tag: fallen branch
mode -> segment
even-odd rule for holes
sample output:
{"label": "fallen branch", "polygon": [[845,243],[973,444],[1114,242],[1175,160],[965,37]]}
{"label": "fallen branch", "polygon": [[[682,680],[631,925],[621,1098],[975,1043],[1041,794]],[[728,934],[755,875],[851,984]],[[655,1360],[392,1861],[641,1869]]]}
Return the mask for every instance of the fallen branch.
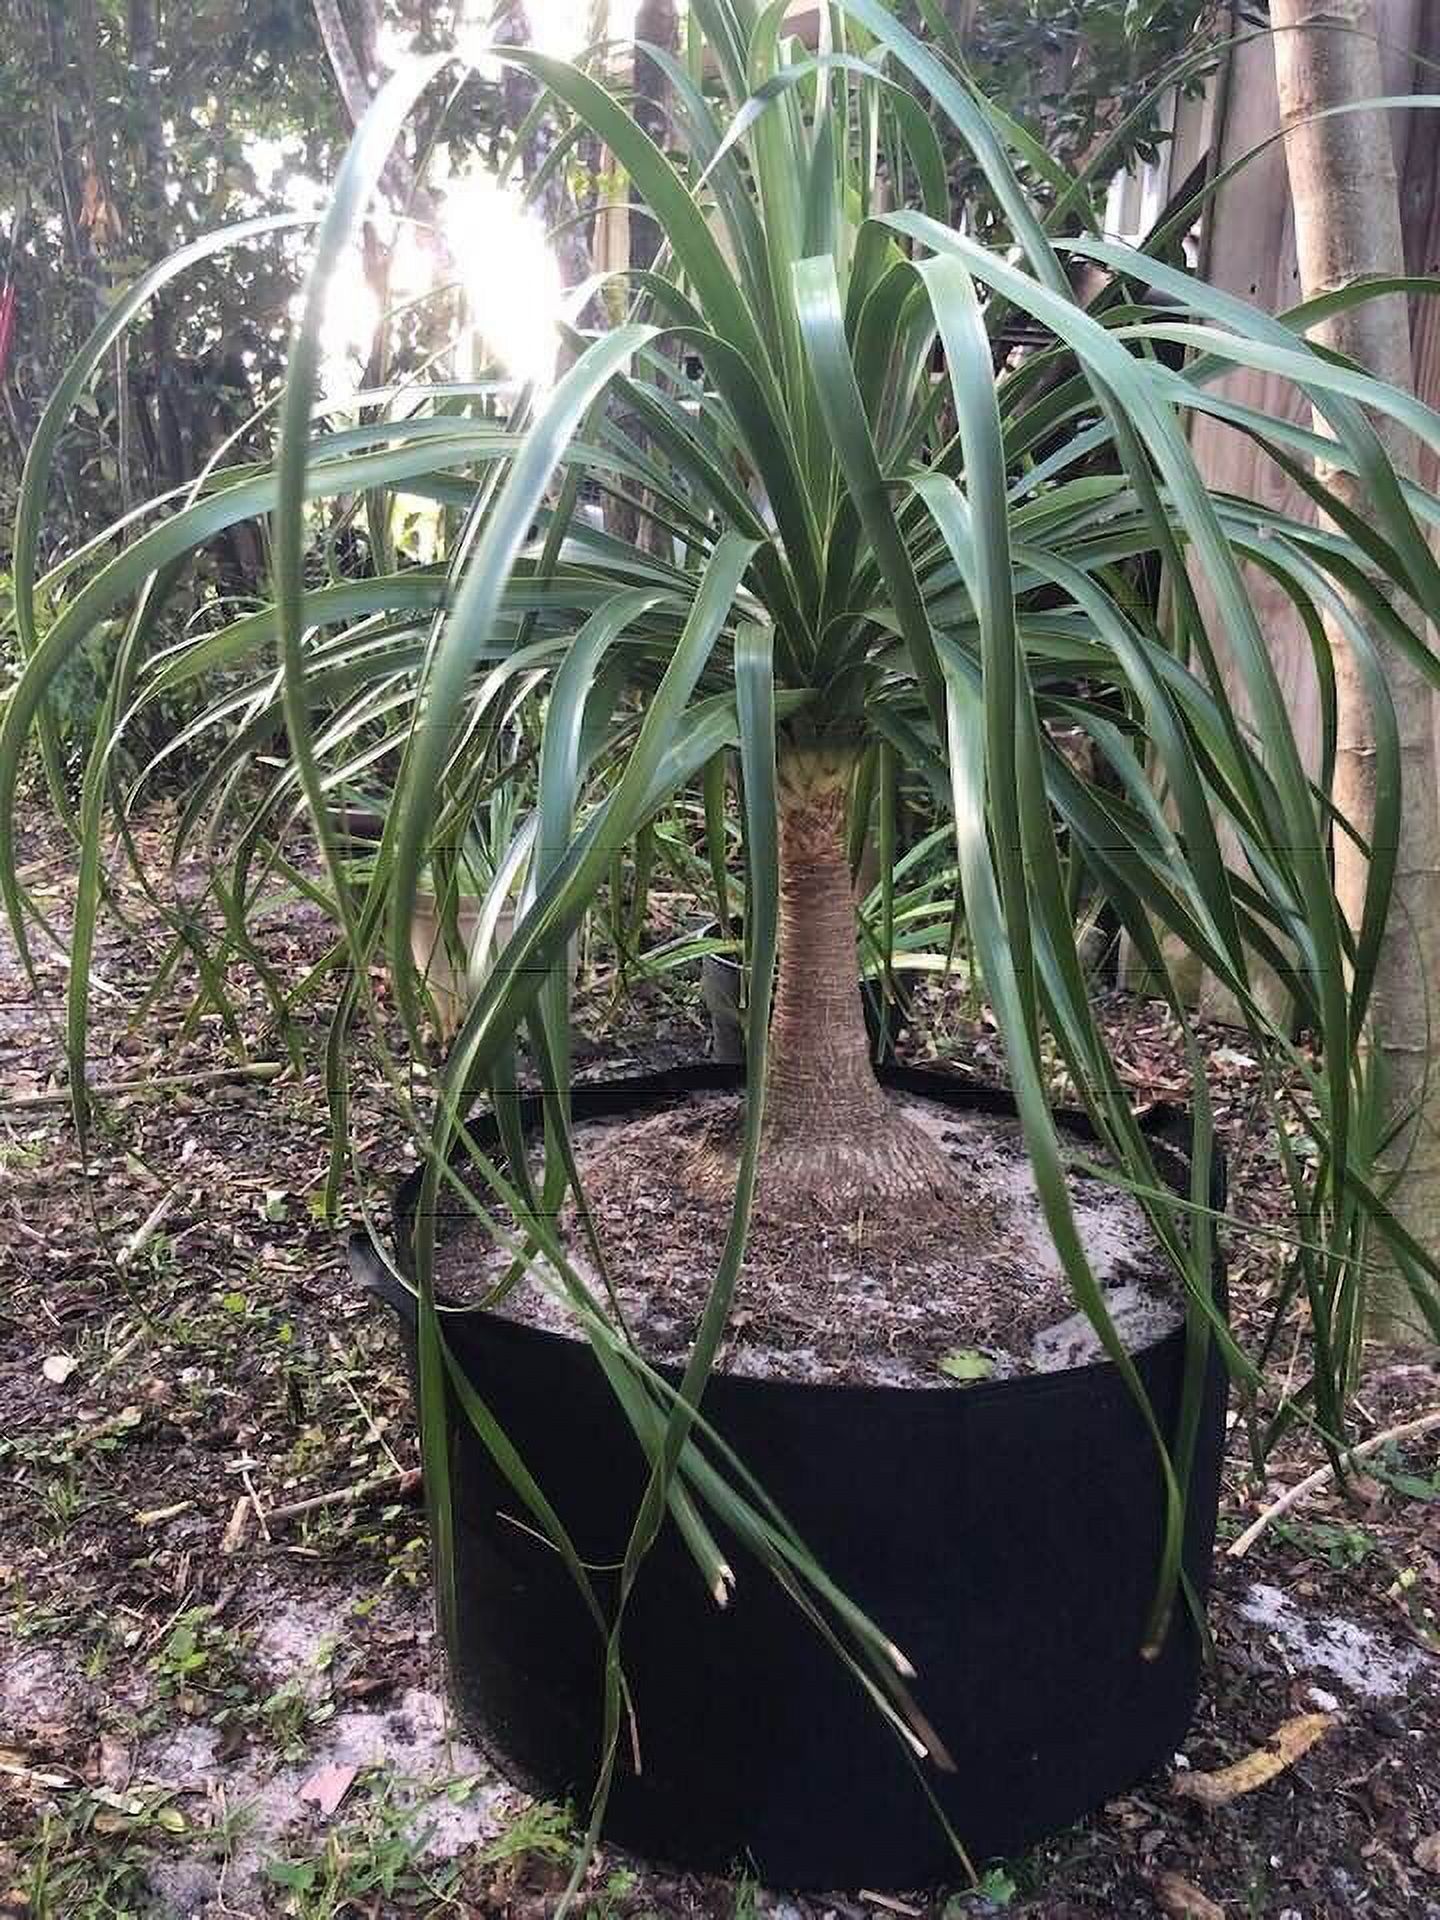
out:
{"label": "fallen branch", "polygon": [[266,1518],[271,1528],[328,1508],[360,1505],[390,1495],[403,1499],[417,1492],[421,1483],[421,1474],[417,1468],[363,1481],[327,1493],[315,1495],[284,1505],[267,1508]]}
{"label": "fallen branch", "polygon": [[[1328,1462],[1288,1489],[1268,1507],[1229,1545],[1228,1556],[1235,1558],[1243,1557],[1267,1528],[1316,1490],[1334,1478],[1337,1462]],[[1386,1430],[1346,1450],[1340,1459],[1347,1466],[1376,1452],[1389,1443],[1410,1439],[1440,1427],[1440,1410],[1432,1412]]]}
{"label": "fallen branch", "polygon": [[267,1510],[263,1507],[251,1477],[249,1460],[242,1458],[239,1469],[254,1514],[265,1540],[269,1542],[272,1537]]}
{"label": "fallen branch", "polygon": [[55,1790],[75,1788],[80,1782],[70,1775],[38,1770],[29,1765],[22,1754],[6,1749],[0,1749],[0,1775],[20,1780],[29,1786]]}
{"label": "fallen branch", "polygon": [[[192,1072],[100,1082],[89,1085],[86,1090],[91,1099],[107,1099],[221,1084],[242,1080],[271,1081],[287,1070],[284,1062],[265,1061]],[[44,1092],[19,1095],[0,1100],[0,1114],[23,1112],[70,1106],[73,1092],[67,1087]]]}

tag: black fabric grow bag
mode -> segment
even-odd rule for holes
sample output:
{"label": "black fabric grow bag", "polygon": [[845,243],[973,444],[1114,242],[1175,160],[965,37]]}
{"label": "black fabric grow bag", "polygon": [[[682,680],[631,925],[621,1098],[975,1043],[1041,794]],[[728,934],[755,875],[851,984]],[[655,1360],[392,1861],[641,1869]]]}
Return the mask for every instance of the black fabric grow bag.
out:
{"label": "black fabric grow bag", "polygon": [[[1122,1792],[1166,1761],[1186,1733],[1197,1691],[1201,1642],[1182,1602],[1158,1658],[1139,1652],[1162,1539],[1162,1477],[1140,1414],[1113,1366],[1102,1364],[1053,1375],[918,1390],[712,1377],[704,1412],[781,1507],[828,1572],[894,1639],[918,1669],[913,1691],[957,1763],[952,1775],[925,1764],[922,1776],[975,1860],[1013,1853]],[[804,1887],[911,1887],[956,1877],[956,1858],[905,1750],[851,1675],[777,1584],[734,1540],[721,1539],[738,1576],[730,1607],[717,1610],[669,1520],[629,1603],[622,1646],[642,1747],[638,1776],[622,1750],[604,1828],[608,1838],[643,1855],[697,1869],[751,1868],[770,1884]],[[453,1412],[451,1447],[457,1523],[458,1621],[450,1668],[463,1717],[498,1763],[532,1789],[586,1806],[598,1760],[603,1675],[598,1634],[557,1554],[518,1519],[521,1505],[463,1414]],[[467,1375],[522,1454],[592,1568],[620,1560],[643,1486],[643,1457],[586,1344],[479,1312],[446,1317],[447,1335]],[[1226,1401],[1224,1367],[1212,1352],[1189,1495],[1184,1565],[1197,1596],[1208,1590]],[[736,1086],[737,1070],[708,1065],[575,1088],[575,1118],[639,1111],[695,1090]],[[1164,1432],[1177,1425],[1184,1355],[1183,1328],[1135,1357]],[[889,1067],[886,1084],[961,1108],[1014,1114],[1009,1097],[932,1073]],[[413,1303],[359,1242],[356,1263],[414,1331]],[[415,1181],[397,1195],[396,1220],[403,1259]],[[1156,1143],[1165,1177],[1183,1179],[1182,1157]],[[596,1574],[602,1603],[614,1592],[610,1575]],[[1073,1132],[1090,1135],[1083,1116],[1064,1116]]]}

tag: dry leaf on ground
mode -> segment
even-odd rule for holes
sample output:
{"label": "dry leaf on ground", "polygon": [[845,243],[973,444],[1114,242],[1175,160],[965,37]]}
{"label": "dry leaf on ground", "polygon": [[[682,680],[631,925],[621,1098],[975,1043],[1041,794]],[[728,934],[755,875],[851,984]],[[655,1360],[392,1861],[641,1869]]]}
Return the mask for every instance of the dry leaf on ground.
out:
{"label": "dry leaf on ground", "polygon": [[1224,1909],[1178,1873],[1166,1872],[1160,1875],[1156,1883],[1156,1894],[1162,1912],[1174,1920],[1225,1920]]}
{"label": "dry leaf on ground", "polygon": [[1440,1829],[1421,1838],[1414,1847],[1412,1857],[1417,1866],[1428,1873],[1440,1875]]}
{"label": "dry leaf on ground", "polygon": [[1283,1722],[1265,1745],[1227,1767],[1214,1772],[1186,1772],[1177,1774],[1172,1781],[1173,1791],[1179,1796],[1191,1798],[1208,1807],[1217,1807],[1262,1787],[1290,1766],[1332,1728],[1336,1716],[1315,1711]]}
{"label": "dry leaf on ground", "polygon": [[298,1790],[298,1796],[302,1801],[314,1805],[323,1817],[327,1818],[335,1812],[347,1794],[359,1770],[355,1765],[326,1765],[317,1769]]}

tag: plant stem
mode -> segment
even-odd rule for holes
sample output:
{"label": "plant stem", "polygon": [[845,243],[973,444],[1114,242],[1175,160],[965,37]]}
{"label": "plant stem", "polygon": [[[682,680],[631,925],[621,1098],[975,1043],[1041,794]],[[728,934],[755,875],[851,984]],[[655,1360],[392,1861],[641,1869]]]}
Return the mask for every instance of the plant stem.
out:
{"label": "plant stem", "polygon": [[854,755],[847,750],[804,749],[782,751],[779,766],[780,822],[780,960],[771,1032],[766,1098],[766,1135],[773,1142],[851,1138],[874,1122],[884,1103],[871,1066],[857,976],[856,919],[846,851],[845,822]]}
{"label": "plant stem", "polygon": [[847,856],[846,817],[856,758],[853,745],[782,746],[778,766],[780,810],[780,932],[778,977],[771,1029],[759,1201],[769,1214],[802,1221],[814,1213],[848,1216],[899,1204],[924,1206],[939,1197],[953,1204],[958,1184],[956,1170],[942,1149],[898,1110],[874,1077],[858,982],[856,911]]}

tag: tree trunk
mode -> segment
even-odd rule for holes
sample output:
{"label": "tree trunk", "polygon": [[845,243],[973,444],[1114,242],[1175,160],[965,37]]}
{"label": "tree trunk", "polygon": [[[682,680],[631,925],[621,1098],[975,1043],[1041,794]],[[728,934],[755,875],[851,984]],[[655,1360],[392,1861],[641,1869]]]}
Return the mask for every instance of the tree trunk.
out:
{"label": "tree trunk", "polygon": [[[633,62],[634,116],[637,125],[664,149],[670,144],[668,117],[669,85],[662,68],[637,43]],[[635,39],[673,53],[678,51],[679,21],[675,0],[641,0],[635,19]],[[630,262],[632,269],[651,267],[660,248],[660,228],[647,213],[631,212],[629,226]]]}
{"label": "tree trunk", "polygon": [[771,1028],[759,1183],[761,1203],[772,1214],[800,1217],[813,1210],[841,1216],[942,1199],[953,1206],[958,1177],[943,1149],[898,1111],[873,1074],[858,982],[856,912],[846,850],[847,804],[854,768],[853,749],[782,747],[779,766],[780,828],[779,966]]}
{"label": "tree trunk", "polygon": [[[172,221],[166,192],[169,170],[162,101],[156,79],[161,63],[154,0],[127,0],[128,46],[140,147],[144,158],[142,208],[148,257],[162,259],[173,249]],[[177,485],[194,467],[181,413],[183,402],[177,389],[174,315],[170,295],[162,290],[151,301],[149,333],[155,396],[154,419],[157,479],[164,485]]]}
{"label": "tree trunk", "polygon": [[[378,32],[378,17],[372,8],[360,9],[361,44],[357,52],[338,0],[312,0],[314,15],[327,58],[351,124],[357,127],[372,102],[371,74],[376,66],[375,36]],[[397,145],[387,156],[381,176],[384,188],[397,209],[423,219],[432,219],[435,211],[431,195],[417,184],[414,170],[402,148]]]}
{"label": "tree trunk", "polygon": [[[632,70],[633,115],[637,125],[664,150],[672,145],[669,111],[670,89],[663,69],[641,49],[640,42],[679,54],[679,17],[674,0],[641,0],[635,18]],[[606,530],[669,563],[673,560],[671,535],[655,516],[656,500],[650,489],[639,488],[634,500],[606,497]],[[661,248],[661,230],[649,214],[632,204],[626,223],[629,266],[633,275],[652,267]],[[661,350],[678,363],[683,354],[673,342]],[[625,307],[635,295],[638,282],[625,282]],[[643,449],[652,446],[648,436],[642,430],[635,436]],[[634,189],[626,187],[633,203]]]}
{"label": "tree trunk", "polygon": [[[1316,120],[1317,112],[1384,94],[1373,0],[1272,0],[1275,64],[1303,296],[1308,298],[1369,276],[1404,274],[1405,264],[1395,164],[1387,115],[1344,113]],[[1424,1248],[1440,1249],[1440,1007],[1428,1004],[1440,987],[1440,807],[1437,803],[1436,708],[1428,686],[1356,603],[1350,611],[1367,632],[1385,668],[1400,730],[1403,790],[1394,900],[1381,949],[1370,1015],[1370,1040],[1388,1113],[1407,1117],[1383,1159],[1395,1213]],[[1338,809],[1367,840],[1372,834],[1375,808],[1375,729],[1355,661],[1339,627],[1327,622],[1337,673],[1338,747],[1333,795]],[[1313,328],[1312,337],[1396,386],[1411,388],[1413,375],[1406,299],[1395,295],[1369,301]],[[1394,1338],[1421,1335],[1420,1321],[1397,1274],[1388,1271],[1371,1283],[1371,1330]],[[1336,887],[1349,926],[1359,929],[1369,862],[1347,835],[1335,834]],[[1327,468],[1319,475],[1338,500],[1364,516],[1369,507],[1357,478]],[[1414,448],[1393,423],[1376,417],[1374,424],[1398,468],[1413,469]]]}
{"label": "tree trunk", "polygon": [[64,77],[70,51],[60,40],[65,22],[49,9],[44,14],[49,71],[44,77],[50,96],[49,117],[57,187],[68,245],[79,285],[76,296],[79,337],[83,340],[92,329],[105,306],[99,263],[91,234],[81,218],[83,195],[78,159],[79,141],[61,106],[68,98]]}
{"label": "tree trunk", "polygon": [[821,749],[784,752],[780,764],[780,961],[771,1029],[766,1118],[768,1135],[775,1144],[850,1137],[870,1124],[885,1101],[872,1069],[857,975],[856,917],[850,879],[845,832],[851,757]]}

